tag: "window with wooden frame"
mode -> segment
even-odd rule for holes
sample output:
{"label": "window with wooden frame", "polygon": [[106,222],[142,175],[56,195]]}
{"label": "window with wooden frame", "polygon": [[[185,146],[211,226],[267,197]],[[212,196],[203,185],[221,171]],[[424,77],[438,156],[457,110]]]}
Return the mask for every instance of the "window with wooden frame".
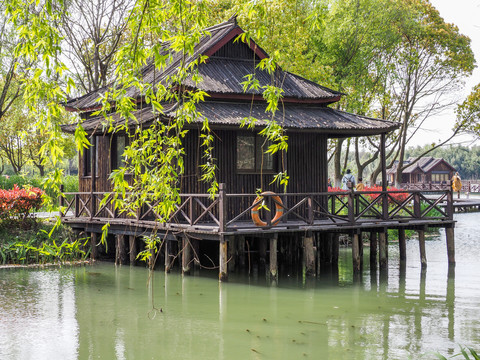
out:
{"label": "window with wooden frame", "polygon": [[125,166],[126,158],[124,154],[125,148],[128,146],[129,142],[128,136],[124,134],[117,134],[113,136],[111,147],[111,169],[114,170],[119,168]]}
{"label": "window with wooden frame", "polygon": [[265,138],[257,134],[237,134],[237,157],[236,164],[237,172],[242,173],[272,173],[275,171],[274,156],[269,153],[265,153],[271,144],[272,143]]}
{"label": "window with wooden frame", "polygon": [[[95,150],[96,159],[98,159],[98,150],[99,140],[97,136],[93,136],[89,138],[89,143],[93,144],[83,151],[83,176],[91,176],[92,174],[92,164],[94,160],[94,148]],[[95,145],[94,147],[93,145],[94,143]]]}

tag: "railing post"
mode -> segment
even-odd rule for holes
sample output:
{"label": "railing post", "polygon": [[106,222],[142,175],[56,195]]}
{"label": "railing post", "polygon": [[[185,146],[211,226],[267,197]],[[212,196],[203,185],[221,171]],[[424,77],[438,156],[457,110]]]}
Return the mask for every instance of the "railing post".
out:
{"label": "railing post", "polygon": [[447,198],[447,207],[446,205],[447,216],[449,220],[453,220],[453,214],[454,212],[453,201],[454,203],[453,196],[452,181],[450,180],[448,181]]}
{"label": "railing post", "polygon": [[219,229],[221,233],[225,232],[226,230],[227,218],[227,205],[226,188],[226,184],[224,183],[220,183],[219,186],[219,222],[220,224]]}
{"label": "railing post", "polygon": [[193,196],[190,196],[188,200],[189,202],[189,208],[190,226],[193,226],[194,220],[194,215],[195,215],[194,211],[194,207]]}
{"label": "railing post", "polygon": [[353,183],[348,181],[347,186],[349,190],[348,195],[348,219],[351,224],[353,224],[355,220],[355,216],[354,199],[354,194]]}
{"label": "railing post", "polygon": [[79,198],[80,196],[77,192],[74,196],[75,206],[75,217],[79,217],[80,213],[79,215]]}
{"label": "railing post", "polygon": [[414,193],[414,217],[418,219],[419,218],[421,217],[420,197],[420,195],[418,191]]}
{"label": "railing post", "polygon": [[272,212],[274,209],[274,208],[276,205],[272,198],[272,197],[267,195],[265,199],[264,197],[264,200],[266,203],[268,209],[270,209],[270,211],[267,211],[266,214],[266,222],[268,227],[272,226]]}
{"label": "railing post", "polygon": [[382,216],[383,220],[388,220],[388,212],[389,214],[388,207],[388,190],[384,190],[386,191],[382,191]]}
{"label": "railing post", "polygon": [[64,186],[62,183],[60,186],[59,203],[59,213],[60,217],[64,217],[66,215],[64,214],[62,209],[65,205],[65,201],[63,193],[64,191]]}

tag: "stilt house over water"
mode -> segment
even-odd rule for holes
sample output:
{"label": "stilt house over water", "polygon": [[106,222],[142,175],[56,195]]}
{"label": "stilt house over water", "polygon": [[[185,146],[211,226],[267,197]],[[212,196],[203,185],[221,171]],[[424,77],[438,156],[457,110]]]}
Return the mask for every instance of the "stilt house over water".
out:
{"label": "stilt house over water", "polygon": [[[282,156],[265,154],[264,139],[258,133],[265,125],[267,103],[260,92],[253,89],[244,91],[242,83],[247,75],[254,73],[261,87],[272,84],[272,75],[255,67],[259,61],[268,57],[267,53],[252,40],[248,42],[235,41],[243,31],[238,25],[235,18],[207,29],[209,33],[200,39],[192,56],[187,56],[187,65],[202,56],[208,56],[206,62],[198,64],[198,73],[204,79],[199,84],[187,80],[185,89],[201,89],[210,95],[196,106],[201,115],[186,127],[189,131],[183,142],[185,149],[185,170],[180,180],[182,199],[171,219],[165,223],[155,222],[155,212],[148,206],[134,218],[120,216],[108,205],[100,206],[100,199],[113,189],[109,179],[110,172],[122,164],[123,151],[129,139],[122,133],[110,133],[104,130],[104,117],[91,115],[101,107],[97,100],[107,89],[102,89],[68,101],[65,106],[68,110],[81,113],[83,127],[91,138],[92,147],[79,158],[79,193],[71,194],[72,200],[67,201],[63,221],[91,234],[94,242],[104,223],[110,223],[110,233],[118,235],[117,247],[123,248],[123,242],[129,235],[130,249],[136,244],[136,238],[154,229],[174,242],[179,237],[195,248],[197,240],[220,241],[219,262],[221,278],[226,279],[227,243],[245,242],[245,236],[270,238],[275,244],[275,249],[270,247],[272,274],[276,272],[276,244],[279,234],[289,241],[301,234],[317,239],[313,234],[357,231],[363,226],[368,230],[378,227],[383,233],[388,223],[405,227],[408,222],[401,223],[392,219],[399,214],[388,214],[386,187],[377,201],[363,214],[355,210],[354,199],[349,204],[343,196],[328,193],[327,142],[329,138],[380,135],[381,161],[385,166],[385,134],[397,128],[395,123],[340,111],[328,106],[340,100],[343,94],[281,69],[276,69],[273,79],[285,91],[274,120],[283,125],[288,137],[288,151]],[[218,168],[217,177],[220,187],[219,195],[213,200],[207,196],[207,185],[200,181],[201,146],[200,129],[204,117],[208,118],[210,127],[215,134],[214,153]],[[138,122],[131,126],[147,126],[158,118],[166,122],[175,116],[178,103],[166,103],[162,114],[154,113],[150,105],[145,103],[139,91],[133,88],[127,91],[127,95],[137,100],[137,109],[134,114]],[[143,70],[143,78],[154,84],[162,81],[177,69],[182,54],[171,54],[167,66],[161,70],[149,63]],[[255,191],[259,188],[281,195],[277,198],[267,194],[264,198],[277,210],[274,218],[272,213],[261,214],[266,221],[251,222],[258,209]],[[271,183],[273,174],[285,169],[290,178],[286,193],[283,188]],[[240,127],[242,120],[250,116],[259,119],[253,131]],[[245,246],[237,245],[229,250],[239,255],[245,250]],[[64,125],[63,130],[71,134],[75,131],[76,125]],[[377,222],[361,223],[367,212]],[[165,250],[165,263],[168,268],[169,250],[168,241]],[[187,245],[182,253],[187,265],[189,253]],[[418,213],[415,220],[432,224]],[[382,173],[383,184],[387,183],[386,166]],[[113,113],[113,121],[123,121],[120,115]],[[123,262],[121,250],[119,262]]]}

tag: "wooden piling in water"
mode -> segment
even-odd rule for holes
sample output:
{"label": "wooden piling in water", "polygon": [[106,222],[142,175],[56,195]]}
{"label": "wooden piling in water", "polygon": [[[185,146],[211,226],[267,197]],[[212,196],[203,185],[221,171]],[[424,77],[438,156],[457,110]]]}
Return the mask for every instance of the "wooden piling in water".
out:
{"label": "wooden piling in water", "polygon": [[303,237],[304,260],[305,268],[305,274],[308,276],[314,276],[316,275],[315,266],[315,256],[313,242],[313,236],[310,232],[307,235]]}
{"label": "wooden piling in water", "polygon": [[277,280],[278,276],[277,252],[278,233],[276,233],[270,238],[269,265],[269,269],[270,279],[273,280]]}
{"label": "wooden piling in water", "polygon": [[134,235],[130,235],[129,238],[129,255],[130,265],[134,265],[136,263],[137,251],[136,237]]}
{"label": "wooden piling in water", "polygon": [[427,266],[427,262],[425,246],[425,230],[423,229],[419,230],[418,231],[419,243],[420,257],[422,269],[423,268]]}
{"label": "wooden piling in water", "polygon": [[379,247],[379,261],[380,269],[386,269],[388,266],[388,253],[387,234],[385,229],[384,229],[378,233]]}
{"label": "wooden piling in water", "polygon": [[370,234],[370,268],[372,269],[377,267],[377,251],[378,245],[377,236],[377,232],[371,231]]}
{"label": "wooden piling in water", "polygon": [[260,266],[265,266],[266,262],[267,246],[267,242],[265,238],[257,238],[258,245],[259,263]]}
{"label": "wooden piling in water", "polygon": [[399,227],[398,232],[399,252],[400,257],[400,261],[402,262],[406,261],[406,244],[405,229]]}
{"label": "wooden piling in water", "polygon": [[223,282],[228,281],[228,276],[227,261],[228,257],[227,250],[227,240],[224,235],[220,235],[219,250],[219,281]]}
{"label": "wooden piling in water", "polygon": [[118,234],[116,235],[115,258],[115,264],[118,265],[122,265],[126,264],[127,254],[125,244],[125,235],[123,234]]}
{"label": "wooden piling in water", "polygon": [[446,228],[446,235],[447,249],[447,253],[449,265],[455,265],[455,247],[454,232],[454,228],[452,224],[451,226]]}
{"label": "wooden piling in water", "polygon": [[360,273],[361,271],[360,249],[359,242],[359,234],[358,232],[354,232],[351,237],[352,243],[352,251],[353,271],[355,273]]}
{"label": "wooden piling in water", "polygon": [[190,275],[191,271],[192,257],[192,252],[191,245],[189,240],[186,236],[182,236],[182,275]]}
{"label": "wooden piling in water", "polygon": [[[169,273],[170,272],[174,262],[172,258],[173,257],[172,252],[172,242],[165,238],[164,243],[164,259],[165,269],[165,273]],[[154,258],[156,254],[152,254],[152,258]]]}
{"label": "wooden piling in water", "polygon": [[237,236],[236,242],[237,248],[238,262],[239,266],[241,269],[245,269],[246,262],[245,253],[245,236],[241,235],[243,236]]}
{"label": "wooden piling in water", "polygon": [[98,236],[97,233],[92,232],[90,235],[90,246],[91,250],[90,255],[91,260],[96,260],[98,256],[98,250],[97,243],[98,245],[97,236]]}
{"label": "wooden piling in water", "polygon": [[227,261],[228,272],[235,272],[236,264],[237,253],[236,248],[236,237],[234,236],[230,236],[227,243],[228,263]]}

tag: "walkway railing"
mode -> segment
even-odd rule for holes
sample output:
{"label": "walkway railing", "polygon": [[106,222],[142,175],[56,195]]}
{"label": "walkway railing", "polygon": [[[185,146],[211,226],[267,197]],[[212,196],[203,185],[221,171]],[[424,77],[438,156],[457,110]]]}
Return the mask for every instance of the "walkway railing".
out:
{"label": "walkway railing", "polygon": [[[182,194],[171,215],[162,221],[155,209],[161,200],[148,204],[134,214],[121,213],[114,208],[112,193],[93,192],[64,193],[65,197],[61,199],[61,216],[70,221],[81,220],[85,222],[99,221],[104,222],[114,222],[120,224],[134,224],[154,226],[159,228],[205,230],[219,233],[245,229],[281,227],[303,227],[328,225],[345,226],[354,226],[372,222],[407,222],[417,220],[444,221],[453,219],[453,198],[451,190],[417,191],[347,191],[312,193],[265,194],[260,197],[255,194],[227,194],[225,185],[221,184],[219,194],[212,199],[208,194]],[[252,221],[252,211],[258,211],[258,216],[261,220],[260,226]]]}
{"label": "walkway railing", "polygon": [[[407,190],[417,190],[421,191],[428,190],[434,190],[441,191],[446,190],[451,187],[450,182],[446,183],[433,183],[404,183],[400,184],[400,188]],[[461,191],[469,193],[480,193],[480,181],[476,180],[462,180],[462,187]]]}

